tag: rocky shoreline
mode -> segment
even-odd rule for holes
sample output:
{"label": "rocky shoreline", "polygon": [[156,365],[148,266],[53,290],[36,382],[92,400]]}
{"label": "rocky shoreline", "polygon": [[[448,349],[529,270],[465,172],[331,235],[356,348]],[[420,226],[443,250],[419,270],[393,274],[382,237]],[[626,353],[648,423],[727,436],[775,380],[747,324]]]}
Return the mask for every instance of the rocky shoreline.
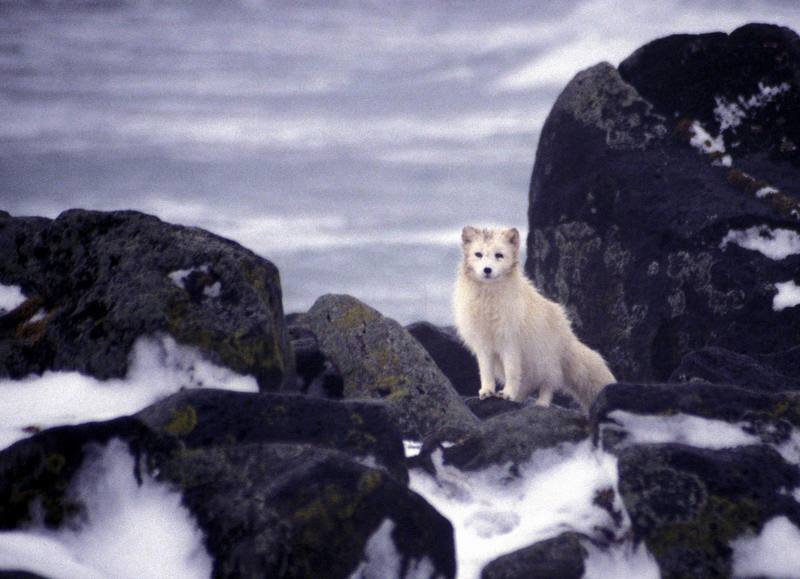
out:
{"label": "rocky shoreline", "polygon": [[[527,272],[549,296],[567,305],[579,336],[607,357],[621,383],[607,386],[585,417],[566,395],[548,409],[496,399],[477,400],[477,365],[450,329],[423,322],[404,327],[351,296],[324,295],[305,313],[284,316],[278,268],[240,245],[198,229],[173,225],[142,213],[69,210],[53,220],[0,214],[0,285],[20,287],[26,300],[0,315],[0,389],[29,376],[72,372],[126,386],[139,338],[168,336],[218,368],[254,379],[252,391],[227,390],[195,361],[183,365],[173,393],[117,418],[55,426],[30,422],[14,444],[0,452],[0,533],[55,532],[84,525],[92,516],[75,485],[96,463],[90,457],[116,440],[133,458],[132,477],[172,488],[201,531],[213,576],[324,577],[582,577],[616,565],[666,577],[770,576],[772,567],[747,562],[743,553],[759,553],[761,534],[800,528],[800,300],[776,303],[780,283],[800,282],[800,201],[793,191],[800,179],[800,37],[777,26],[749,25],[730,34],[682,35],[651,42],[615,68],[603,63],[578,74],[559,97],[543,129],[531,182]],[[0,577],[19,571],[47,575],[33,566],[13,566],[1,559]],[[521,502],[501,506],[505,494]],[[584,488],[569,487],[584,474]]]}

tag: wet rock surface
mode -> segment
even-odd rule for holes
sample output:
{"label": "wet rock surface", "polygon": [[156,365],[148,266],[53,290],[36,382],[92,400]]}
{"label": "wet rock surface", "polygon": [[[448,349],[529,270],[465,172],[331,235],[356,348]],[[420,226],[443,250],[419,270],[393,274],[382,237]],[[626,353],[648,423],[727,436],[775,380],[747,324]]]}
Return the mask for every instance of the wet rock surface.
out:
{"label": "wet rock surface", "polygon": [[[22,320],[13,311],[0,319],[0,375],[18,377],[47,370],[75,370],[100,378],[123,377],[128,369],[129,356],[134,340],[143,335],[169,333],[180,343],[196,347],[212,362],[255,377],[262,391],[294,387],[294,372],[284,323],[278,270],[273,264],[235,243],[199,229],[168,224],[152,216],[132,211],[102,212],[70,209],[55,219],[0,217],[0,283],[20,285],[35,304],[28,303]],[[43,318],[31,321],[37,311],[43,310]]]}
{"label": "wet rock surface", "polygon": [[667,380],[688,352],[712,345],[751,355],[777,352],[796,346],[800,307],[772,308],[778,284],[795,279],[800,267],[800,254],[774,259],[730,241],[729,232],[745,232],[764,241],[800,232],[798,201],[793,187],[800,177],[797,148],[800,119],[799,94],[800,60],[797,35],[788,29],[767,25],[748,25],[729,34],[678,35],[646,44],[618,67],[602,63],[578,74],[559,96],[543,128],[531,182],[527,271],[548,296],[566,304],[578,335],[607,358],[616,376],[624,380]]}

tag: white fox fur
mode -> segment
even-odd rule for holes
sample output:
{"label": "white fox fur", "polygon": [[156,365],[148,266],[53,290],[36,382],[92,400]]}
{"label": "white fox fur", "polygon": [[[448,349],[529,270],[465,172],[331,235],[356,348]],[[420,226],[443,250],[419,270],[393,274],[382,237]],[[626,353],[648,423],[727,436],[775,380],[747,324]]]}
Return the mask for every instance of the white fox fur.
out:
{"label": "white fox fur", "polygon": [[[494,395],[520,402],[538,388],[537,405],[549,406],[555,390],[562,389],[572,394],[586,412],[600,389],[616,381],[602,357],[584,344],[575,336],[562,306],[543,297],[519,268],[520,235],[517,229],[482,229],[466,226],[462,232],[463,259],[459,267],[453,300],[455,323],[460,337],[477,358],[481,385],[479,394],[482,399]],[[504,383],[503,392],[496,394],[496,380]]]}

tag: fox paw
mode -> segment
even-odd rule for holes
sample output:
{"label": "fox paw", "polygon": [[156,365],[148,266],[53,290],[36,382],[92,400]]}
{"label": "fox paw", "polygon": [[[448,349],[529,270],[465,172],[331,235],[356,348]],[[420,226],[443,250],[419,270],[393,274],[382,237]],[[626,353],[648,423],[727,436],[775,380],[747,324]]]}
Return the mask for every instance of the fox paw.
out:
{"label": "fox paw", "polygon": [[479,391],[478,396],[479,394],[479,399],[482,400],[486,399],[495,395],[495,393],[493,390],[485,389],[481,388]]}

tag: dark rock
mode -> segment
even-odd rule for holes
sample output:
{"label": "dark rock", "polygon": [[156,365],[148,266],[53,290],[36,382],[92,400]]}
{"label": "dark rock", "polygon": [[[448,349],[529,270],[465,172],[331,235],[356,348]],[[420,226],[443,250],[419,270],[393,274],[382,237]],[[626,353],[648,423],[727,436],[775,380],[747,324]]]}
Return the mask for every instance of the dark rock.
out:
{"label": "dark rock", "polygon": [[583,576],[585,569],[584,561],[587,556],[587,552],[580,542],[580,536],[575,533],[564,533],[556,537],[536,543],[530,546],[500,557],[491,562],[484,567],[481,574],[481,579],[579,579]]}
{"label": "dark rock", "polygon": [[128,417],[106,422],[56,428],[42,432],[0,452],[0,529],[11,530],[30,526],[35,510],[50,528],[59,528],[85,516],[85,508],[69,489],[90,448],[121,438],[136,458],[133,476],[142,477],[144,469],[182,494],[183,501],[205,534],[205,545],[213,560],[213,574],[217,577],[349,577],[370,554],[370,539],[382,528],[389,548],[397,552],[397,568],[429,568],[431,576],[455,577],[455,557],[452,526],[425,501],[385,472],[359,464],[342,452],[300,444],[245,442],[189,448],[173,436],[154,432],[137,419]]}
{"label": "dark rock", "polygon": [[[426,440],[419,456],[408,462],[413,467],[421,467],[432,473],[436,471],[431,461],[431,455],[436,449],[441,449],[444,464],[452,465],[462,470],[479,470],[495,465],[508,465],[511,472],[516,472],[520,464],[526,462],[536,450],[558,446],[559,444],[578,442],[589,437],[588,421],[581,413],[554,407],[540,407],[530,403],[516,410],[496,415],[480,424],[480,428],[464,437],[453,440],[439,434]],[[455,444],[442,444],[446,442]]]}
{"label": "dark rock", "polygon": [[[566,305],[578,335],[605,356],[617,377],[630,381],[667,380],[686,353],[711,345],[751,355],[780,351],[796,345],[800,308],[772,309],[777,283],[795,279],[800,267],[800,254],[777,261],[733,243],[721,245],[728,232],[762,226],[800,232],[800,202],[789,193],[800,179],[800,98],[798,37],[787,29],[766,25],[750,25],[727,35],[679,35],[645,45],[616,69],[604,63],[579,73],[559,96],[543,127],[531,181],[527,272],[548,296]],[[721,154],[701,154],[687,142],[696,133],[695,120],[712,135],[721,133],[734,166],[724,167]],[[713,112],[722,103],[738,103],[744,115],[737,126],[725,125]],[[758,106],[745,104],[765,86],[776,88]],[[769,184],[777,193],[756,195]]]}
{"label": "dark rock", "polygon": [[423,499],[384,473],[353,462],[342,453],[303,445],[248,444],[197,449],[174,455],[160,466],[162,479],[171,481],[182,489],[185,503],[194,514],[207,535],[207,547],[214,556],[214,576],[349,577],[360,564],[370,538],[387,519],[394,525],[391,538],[403,568],[426,559],[432,575],[455,576],[455,557],[452,526]]}
{"label": "dark rock", "polygon": [[[686,354],[670,378],[670,382],[704,381],[717,384],[735,385],[749,389],[767,392],[780,392],[790,390],[800,390],[800,377],[788,376],[770,365],[766,356],[748,356],[717,347],[710,347]],[[796,356],[800,355],[800,348],[794,348],[792,354]]]}
{"label": "dark rock", "polygon": [[427,322],[417,322],[406,327],[410,334],[420,342],[449,380],[459,394],[467,396],[476,396],[480,387],[480,381],[477,361],[470,351],[466,348],[458,337],[454,328],[450,327],[439,327]]}
{"label": "dark rock", "polygon": [[620,384],[609,385],[598,397],[592,407],[590,417],[594,439],[602,441],[603,449],[617,453],[620,447],[627,445],[628,433],[612,415],[616,411],[655,417],[666,417],[683,414],[727,422],[739,428],[745,433],[759,437],[763,443],[778,445],[789,441],[794,428],[800,428],[800,393],[773,394],[753,391],[735,387],[702,383],[660,385]]}
{"label": "dark rock", "polygon": [[800,524],[800,506],[787,490],[797,488],[800,478],[797,468],[784,462],[778,453],[766,446],[751,446],[728,450],[707,450],[677,445],[642,445],[624,449],[619,456],[619,491],[631,519],[635,539],[644,541],[656,560],[664,579],[684,577],[728,577],[732,575],[730,542],[748,533],[758,533],[766,522],[776,516],[786,516],[796,525]]}
{"label": "dark rock", "polygon": [[320,396],[330,398],[343,398],[343,382],[341,374],[333,363],[325,355],[321,350],[316,336],[304,322],[304,314],[293,314],[287,318],[287,328],[291,346],[295,359],[295,365],[299,391],[310,396]]}
{"label": "dark rock", "polygon": [[402,440],[392,426],[386,405],[377,401],[334,401],[291,394],[252,394],[210,389],[193,389],[177,393],[139,412],[136,416],[156,431],[178,437],[189,448],[257,442],[275,442],[306,443],[342,451],[362,462],[374,462],[403,483],[408,481]]}
{"label": "dark rock", "polygon": [[[21,285],[48,313],[38,322],[0,323],[0,375],[15,377],[46,370],[75,370],[103,379],[126,375],[131,347],[138,336],[169,332],[178,342],[198,348],[212,362],[255,377],[262,391],[294,387],[293,365],[284,326],[278,268],[237,244],[197,228],[170,225],[148,215],[131,211],[103,212],[70,210],[53,220],[0,217],[0,283]],[[168,275],[179,270],[186,270],[182,288]]]}
{"label": "dark rock", "polygon": [[509,412],[515,411],[521,408],[522,404],[497,397],[490,397],[482,400],[476,396],[464,398],[466,406],[478,417],[483,420]]}
{"label": "dark rock", "polygon": [[439,430],[455,435],[471,431],[477,426],[478,420],[468,409],[448,380],[420,344],[400,325],[350,296],[327,295],[318,299],[305,317],[305,322],[317,337],[321,350],[338,368],[343,378],[345,398],[369,398],[387,401],[393,412],[393,420],[403,436],[422,439]]}

